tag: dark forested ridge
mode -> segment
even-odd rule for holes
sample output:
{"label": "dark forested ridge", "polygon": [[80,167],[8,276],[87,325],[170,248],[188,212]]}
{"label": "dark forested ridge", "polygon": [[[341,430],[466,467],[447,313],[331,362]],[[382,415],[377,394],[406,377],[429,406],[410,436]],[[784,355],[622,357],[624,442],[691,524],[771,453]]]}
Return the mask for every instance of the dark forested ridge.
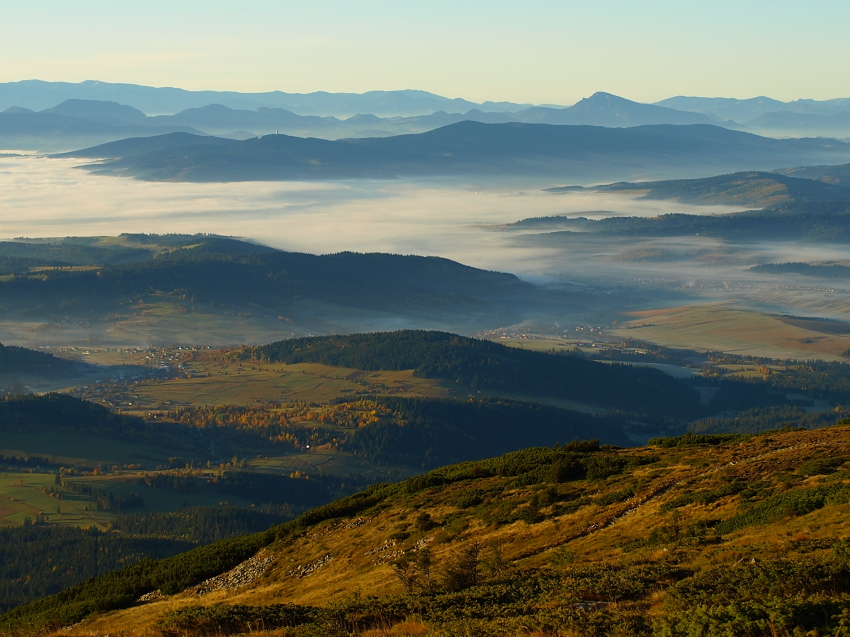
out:
{"label": "dark forested ridge", "polygon": [[750,270],[756,272],[781,275],[790,274],[812,277],[837,278],[846,278],[850,277],[850,266],[839,264],[830,263],[822,264],[813,264],[801,262],[785,262],[787,263],[761,264],[751,267]]}
{"label": "dark forested ridge", "polygon": [[90,529],[86,530],[69,527],[27,525],[22,527],[0,529],[0,611],[6,611],[18,605],[46,595],[55,594],[71,585],[136,563],[145,558],[159,558],[183,552],[193,547],[193,543],[156,537],[129,537]]}
{"label": "dark forested ridge", "polygon": [[99,405],[60,394],[53,393],[44,395],[21,395],[0,399],[0,431],[38,433],[52,430],[92,434],[107,437],[119,437],[137,440],[149,436],[145,423],[139,418],[116,414]]}
{"label": "dark forested ridge", "polygon": [[280,314],[298,300],[311,299],[353,307],[415,315],[448,314],[465,317],[499,313],[511,314],[516,308],[509,301],[534,292],[534,288],[513,275],[476,269],[443,258],[378,254],[341,253],[321,256],[286,252],[224,237],[125,235],[126,250],[120,251],[95,246],[78,254],[67,246],[53,247],[27,243],[13,250],[32,264],[57,252],[74,265],[87,265],[95,261],[96,267],[72,269],[52,267],[0,279],[0,311],[45,315],[74,313],[88,315],[119,310],[147,295],[156,294],[218,307],[249,306]]}
{"label": "dark forested ridge", "polygon": [[562,355],[555,355],[512,348],[488,341],[473,339],[442,332],[408,331],[294,339],[254,348],[253,354],[262,360],[289,362],[314,362],[370,370],[393,370],[414,369],[418,376],[455,381],[475,389],[554,397],[610,406],[625,411],[682,418],[697,412],[699,403],[696,390],[657,370],[624,365],[610,365]]}
{"label": "dark forested ridge", "polygon": [[47,353],[16,346],[7,346],[0,343],[0,376],[11,374],[35,374],[53,377],[58,377],[72,373],[85,365],[62,359]]}
{"label": "dark forested ridge", "polygon": [[547,217],[525,220],[517,224],[524,227],[543,226],[549,231],[555,222],[560,230],[541,235],[541,240],[567,239],[581,237],[581,233],[596,233],[601,235],[655,237],[690,236],[697,235],[737,240],[792,241],[800,240],[845,243],[850,242],[850,204],[839,202],[784,203],[760,210],[718,215],[667,214],[652,218],[640,217],[614,217],[597,220],[581,218]]}

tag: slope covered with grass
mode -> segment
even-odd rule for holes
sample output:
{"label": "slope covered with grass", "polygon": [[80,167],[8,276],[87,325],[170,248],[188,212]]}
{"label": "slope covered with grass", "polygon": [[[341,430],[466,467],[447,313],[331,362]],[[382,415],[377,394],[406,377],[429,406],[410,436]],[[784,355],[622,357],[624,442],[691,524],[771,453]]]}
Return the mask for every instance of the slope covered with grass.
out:
{"label": "slope covered with grass", "polygon": [[[756,436],[707,435],[655,440],[649,447],[626,450],[601,448],[593,442],[515,452],[495,459],[450,466],[394,485],[377,486],[306,514],[269,532],[213,545],[158,562],[146,562],[16,610],[0,618],[7,632],[75,622],[97,610],[101,613],[62,632],[73,635],[122,631],[127,635],[194,635],[252,633],[283,635],[742,635],[843,634],[850,597],[850,543],[846,521],[850,503],[850,426],[811,431],[786,431]],[[241,566],[198,587],[202,579]]]}

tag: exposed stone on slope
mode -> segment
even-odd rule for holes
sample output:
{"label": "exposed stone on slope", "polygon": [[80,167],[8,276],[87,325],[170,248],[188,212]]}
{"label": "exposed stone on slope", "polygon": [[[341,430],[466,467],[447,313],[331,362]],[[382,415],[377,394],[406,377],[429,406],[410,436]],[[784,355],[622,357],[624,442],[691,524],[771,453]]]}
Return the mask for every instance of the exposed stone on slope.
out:
{"label": "exposed stone on slope", "polygon": [[227,572],[206,580],[190,590],[196,595],[205,595],[218,590],[239,588],[252,583],[261,577],[272,562],[272,557],[266,550],[262,550],[256,555],[243,562]]}

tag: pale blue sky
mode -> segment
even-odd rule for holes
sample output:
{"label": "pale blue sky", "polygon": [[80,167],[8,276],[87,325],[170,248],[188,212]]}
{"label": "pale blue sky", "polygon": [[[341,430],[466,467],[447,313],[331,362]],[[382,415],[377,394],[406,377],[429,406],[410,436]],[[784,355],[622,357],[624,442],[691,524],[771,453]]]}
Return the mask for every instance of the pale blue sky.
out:
{"label": "pale blue sky", "polygon": [[779,99],[850,97],[850,48],[847,44],[850,6],[846,0],[743,0],[689,1],[648,0],[570,1],[434,0],[415,2],[316,0],[299,2],[256,0],[150,0],[132,3],[112,0],[29,0],[25,2],[2,2],[3,35],[0,39],[0,81],[35,79],[76,82],[88,79],[197,89],[304,92],[415,88],[466,99],[569,104],[600,89],[640,101],[654,101],[677,95],[747,97],[766,95]]}

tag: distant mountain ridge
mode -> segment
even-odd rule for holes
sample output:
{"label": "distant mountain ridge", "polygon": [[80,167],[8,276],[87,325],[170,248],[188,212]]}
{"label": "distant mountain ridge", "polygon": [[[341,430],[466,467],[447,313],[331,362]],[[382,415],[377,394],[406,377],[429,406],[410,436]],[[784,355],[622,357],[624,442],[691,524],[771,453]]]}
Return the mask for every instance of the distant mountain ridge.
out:
{"label": "distant mountain ridge", "polygon": [[87,168],[98,173],[126,176],[155,181],[236,181],[314,179],[386,178],[401,176],[504,175],[571,175],[575,178],[600,181],[640,174],[706,175],[726,171],[775,169],[785,165],[832,163],[850,158],[850,145],[832,140],[776,140],[708,125],[662,125],[615,128],[512,123],[494,124],[463,122],[420,134],[332,141],[276,135],[242,141],[221,140],[214,142],[186,138],[169,147],[156,137],[141,142],[122,142],[135,148],[120,150],[121,145],[87,149],[66,155],[72,157],[114,157]]}
{"label": "distant mountain ridge", "polygon": [[[124,138],[130,135],[151,135],[180,131],[242,139],[280,132],[291,136],[330,139],[354,137],[376,137],[418,133],[465,121],[493,124],[502,123],[526,123],[623,127],[652,124],[709,124],[713,121],[705,116],[635,102],[606,93],[599,92],[570,108],[533,107],[513,112],[488,112],[476,107],[462,112],[439,111],[407,117],[379,117],[373,114],[358,114],[345,119],[329,116],[301,115],[283,108],[260,107],[253,110],[230,107],[217,103],[185,109],[173,115],[148,116],[141,110],[113,101],[69,99],[53,107],[36,112],[19,106],[10,107],[0,115],[0,146],[41,150],[68,150]],[[91,141],[84,141],[87,134]]]}
{"label": "distant mountain ridge", "polygon": [[161,135],[174,132],[188,132],[203,136],[202,132],[190,127],[175,125],[159,125],[136,109],[113,102],[68,100],[54,107],[38,112],[19,107],[10,108],[0,114],[0,147],[46,151],[66,150],[76,147],[130,137]]}
{"label": "distant mountain ridge", "polygon": [[718,122],[704,115],[661,106],[636,102],[606,92],[597,92],[588,98],[584,98],[571,107],[560,109],[541,107],[535,107],[521,111],[515,114],[518,121],[529,123],[536,123],[609,126],[622,127],[662,124],[686,125],[691,124],[710,124]]}
{"label": "distant mountain ridge", "polygon": [[821,101],[806,99],[784,102],[763,96],[746,99],[715,97],[702,97],[676,96],[659,101],[654,104],[678,110],[697,112],[713,116],[723,120],[731,119],[740,122],[751,120],[770,113],[784,111],[805,114],[829,115],[844,111],[850,110],[850,98],[839,98]]}
{"label": "distant mountain ridge", "polygon": [[656,105],[684,111],[699,113],[729,124],[733,122],[749,130],[779,135],[816,135],[840,137],[850,135],[850,98],[840,98],[820,101],[808,99],[802,99],[784,103],[764,96],[747,99],[692,97],[678,96],[660,101]]}
{"label": "distant mountain ridge", "polygon": [[360,94],[319,92],[303,94],[281,92],[241,93],[230,91],[197,91],[89,81],[76,84],[30,80],[21,82],[0,83],[0,147],[47,151],[69,150],[137,135],[151,135],[180,131],[243,139],[279,132],[293,136],[335,139],[420,133],[464,121],[487,123],[529,123],[623,127],[663,124],[711,124],[778,137],[823,136],[839,138],[850,137],[850,98],[823,101],[801,100],[786,103],[764,97],[742,100],[723,98],[673,97],[654,104],[641,103],[600,91],[568,107],[497,102],[476,103],[462,98],[447,98],[420,90],[372,91]]}
{"label": "distant mountain ridge", "polygon": [[307,115],[324,115],[347,116],[365,112],[385,116],[409,116],[449,109],[466,111],[475,108],[509,111],[527,108],[531,104],[517,104],[509,102],[485,102],[481,104],[458,98],[452,99],[419,90],[372,91],[362,93],[331,93],[322,91],[304,94],[275,91],[259,93],[243,93],[231,91],[193,91],[169,87],[153,87],[131,84],[102,82],[92,80],[76,83],[25,80],[17,82],[0,83],[0,110],[16,105],[40,111],[68,99],[112,101],[130,105],[146,113],[154,115],[175,113],[182,110],[201,107],[216,103],[236,109],[281,108]]}

